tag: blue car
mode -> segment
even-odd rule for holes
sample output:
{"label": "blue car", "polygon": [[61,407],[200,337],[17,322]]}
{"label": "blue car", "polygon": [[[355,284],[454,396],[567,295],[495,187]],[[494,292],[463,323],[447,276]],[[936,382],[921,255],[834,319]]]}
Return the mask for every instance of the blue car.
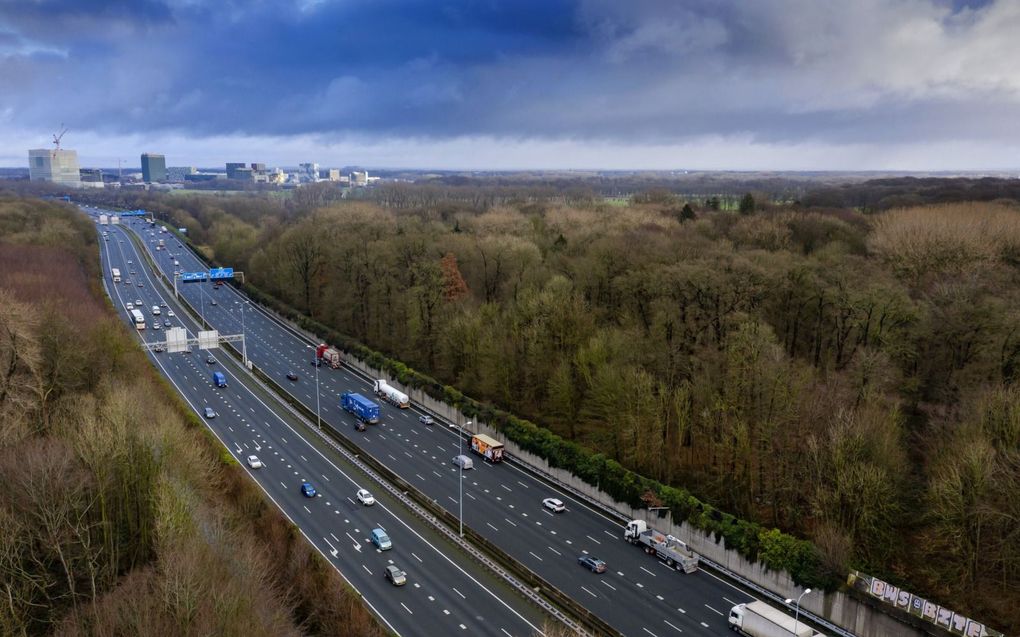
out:
{"label": "blue car", "polygon": [[304,496],[311,498],[316,497],[317,493],[313,486],[308,482],[303,482],[301,486],[301,491]]}

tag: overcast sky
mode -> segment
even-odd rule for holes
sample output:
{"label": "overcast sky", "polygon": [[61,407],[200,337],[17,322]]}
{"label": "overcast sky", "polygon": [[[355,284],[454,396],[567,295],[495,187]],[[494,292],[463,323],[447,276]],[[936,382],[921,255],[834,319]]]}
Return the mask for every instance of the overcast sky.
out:
{"label": "overcast sky", "polygon": [[46,147],[62,122],[69,128],[63,146],[77,150],[84,166],[138,165],[141,151],[166,153],[168,165],[220,166],[230,160],[290,166],[307,160],[335,166],[502,169],[533,168],[855,170],[1016,170],[1020,164],[1020,0],[159,0],[0,0],[0,166],[27,166],[27,148]]}

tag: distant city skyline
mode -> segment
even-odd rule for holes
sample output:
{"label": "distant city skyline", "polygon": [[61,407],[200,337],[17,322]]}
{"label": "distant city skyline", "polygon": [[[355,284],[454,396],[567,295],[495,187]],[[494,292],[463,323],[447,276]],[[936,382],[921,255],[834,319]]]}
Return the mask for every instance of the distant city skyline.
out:
{"label": "distant city skyline", "polygon": [[146,150],[165,154],[169,166],[218,166],[230,161],[263,162],[270,166],[320,165],[459,170],[612,169],[1010,171],[1020,169],[1020,79],[1013,62],[1020,57],[1020,2],[1005,0],[872,0],[856,3],[820,3],[813,0],[633,0],[507,0],[494,2],[383,0],[372,4],[305,0],[292,4],[159,0],[141,2],[42,0],[0,6],[0,166],[25,166],[28,148],[45,148],[63,122],[69,129],[62,145],[77,150],[82,167],[133,163]]}

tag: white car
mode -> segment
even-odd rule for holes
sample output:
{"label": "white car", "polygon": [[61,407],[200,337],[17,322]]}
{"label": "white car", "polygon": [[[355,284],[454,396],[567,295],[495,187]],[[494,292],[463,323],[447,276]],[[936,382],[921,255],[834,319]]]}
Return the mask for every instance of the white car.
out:
{"label": "white car", "polygon": [[130,311],[134,309],[134,304],[130,302],[127,302],[125,307],[126,307],[127,310]]}
{"label": "white car", "polygon": [[359,489],[356,495],[358,501],[362,504],[366,506],[374,505],[375,501],[374,497],[372,496],[370,492],[364,489]]}
{"label": "white car", "polygon": [[247,463],[251,469],[255,469],[262,468],[263,464],[260,460],[256,455],[249,455],[247,458]]}
{"label": "white car", "polygon": [[167,315],[167,316],[171,318],[175,317],[175,313],[172,310],[168,310]]}
{"label": "white car", "polygon": [[560,500],[555,498],[547,498],[543,500],[543,506],[553,512],[558,513],[565,511],[565,507],[564,503]]}
{"label": "white car", "polygon": [[136,299],[135,302],[135,306],[142,310],[143,306],[142,300],[138,299]]}

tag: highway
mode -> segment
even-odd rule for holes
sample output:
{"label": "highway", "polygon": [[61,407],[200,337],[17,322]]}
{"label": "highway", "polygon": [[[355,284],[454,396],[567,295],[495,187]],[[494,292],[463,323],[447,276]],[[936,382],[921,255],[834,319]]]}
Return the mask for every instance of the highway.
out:
{"label": "highway", "polygon": [[[485,537],[624,634],[660,637],[679,634],[718,635],[728,632],[726,617],[732,605],[752,600],[748,595],[703,570],[690,575],[674,571],[623,540],[621,525],[563,492],[551,487],[510,461],[493,466],[473,455],[475,469],[464,473],[463,523]],[[247,357],[314,412],[317,369],[322,422],[355,441],[359,446],[455,515],[459,514],[458,471],[451,461],[454,455],[465,452],[461,438],[442,424],[430,427],[420,424],[416,410],[402,410],[380,401],[382,422],[359,433],[353,427],[355,419],[338,407],[339,393],[354,390],[371,397],[371,384],[347,368],[336,370],[312,367],[312,343],[254,304],[229,284],[215,290],[210,283],[180,283],[178,292],[203,313],[206,321],[223,334],[246,334]],[[146,242],[155,262],[172,278],[176,259],[184,272],[202,271],[208,267],[169,234],[151,234],[148,225],[136,220],[130,227]],[[598,575],[582,569],[576,559],[586,553],[608,562],[608,572]],[[556,515],[542,508],[541,500],[555,496],[567,503],[568,511]],[[165,238],[169,250],[154,250],[155,239]],[[296,382],[286,380],[288,370],[299,374]]]}
{"label": "highway", "polygon": [[[309,542],[363,595],[366,603],[391,631],[405,635],[422,634],[422,625],[430,626],[429,634],[473,634],[527,636],[537,632],[545,618],[541,612],[410,513],[358,469],[344,462],[271,396],[225,352],[212,352],[216,364],[206,363],[209,352],[197,350],[185,353],[149,353],[153,362],[201,418],[204,408],[211,407],[217,416],[205,422],[276,506],[299,528]],[[155,279],[121,226],[100,226],[109,233],[109,241],[100,241],[105,281],[121,317],[131,325],[126,303],[139,301],[149,329],[137,333],[149,344],[165,340],[165,331],[152,329],[153,319],[167,320],[167,309],[176,313],[170,323],[187,329],[194,338],[197,326]],[[398,589],[384,579],[384,568],[392,563],[407,572],[408,584]],[[368,538],[373,528],[383,528],[393,541],[393,550],[377,551]],[[363,506],[354,499],[357,489],[367,488],[378,498],[375,506]],[[300,484],[307,480],[316,486],[317,496],[309,499],[300,494]],[[224,372],[228,387],[215,388],[210,372]],[[244,462],[248,455],[255,454],[266,466],[253,470]],[[112,266],[121,269],[123,282],[114,284],[110,273]],[[160,317],[153,317],[150,307],[166,303]]]}

